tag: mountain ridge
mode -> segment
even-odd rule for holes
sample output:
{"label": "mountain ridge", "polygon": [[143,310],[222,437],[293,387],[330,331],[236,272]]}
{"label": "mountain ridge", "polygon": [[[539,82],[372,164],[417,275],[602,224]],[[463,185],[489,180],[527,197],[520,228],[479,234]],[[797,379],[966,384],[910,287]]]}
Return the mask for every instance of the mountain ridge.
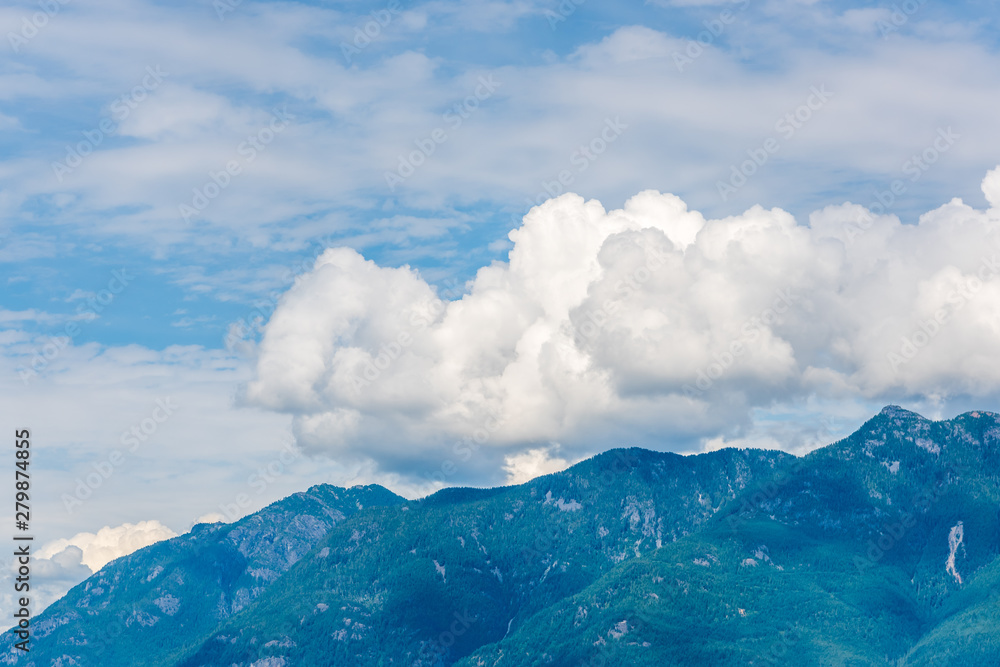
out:
{"label": "mountain ridge", "polygon": [[[46,628],[29,660],[6,649],[0,655],[4,664],[128,664],[129,656],[114,643],[159,641],[143,665],[461,665],[598,664],[601,660],[632,664],[849,664],[922,665],[946,655],[957,665],[1000,657],[1000,644],[989,632],[997,620],[992,583],[999,583],[1000,419],[994,412],[970,411],[950,420],[932,421],[897,406],[887,406],[849,436],[799,458],[781,451],[728,448],[691,456],[620,447],[523,484],[489,489],[448,488],[412,502],[374,484],[355,492],[377,502],[345,512],[347,490],[320,484],[243,519],[231,552],[218,553],[218,539],[199,552],[218,567],[200,581],[226,604],[202,607],[204,624],[185,641],[171,643],[150,629],[177,620],[168,610],[188,604],[180,585],[168,591],[138,576],[126,584],[135,594],[117,606],[80,605],[84,594],[123,568],[110,564],[40,615],[36,627]],[[111,620],[125,629],[97,655],[89,650],[96,626]],[[212,524],[174,540],[207,541],[236,524]],[[285,523],[290,534],[279,537],[270,523],[293,514],[301,519]],[[156,544],[128,557],[149,566]],[[689,640],[696,631],[713,639],[703,646]],[[956,642],[956,632],[977,637],[977,642]]]}

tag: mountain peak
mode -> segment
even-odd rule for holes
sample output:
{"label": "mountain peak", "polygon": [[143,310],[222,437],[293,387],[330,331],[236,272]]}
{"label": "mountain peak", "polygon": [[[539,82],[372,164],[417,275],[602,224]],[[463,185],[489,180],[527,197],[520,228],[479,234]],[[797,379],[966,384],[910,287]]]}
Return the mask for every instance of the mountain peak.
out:
{"label": "mountain peak", "polygon": [[991,418],[995,420],[1000,418],[1000,414],[994,412],[982,410],[975,411],[970,411],[958,416],[961,418],[967,417],[972,418],[980,418],[984,417]]}
{"label": "mountain peak", "polygon": [[926,420],[926,418],[915,412],[903,408],[897,405],[887,405],[880,411],[879,415],[894,418],[911,419],[915,418],[921,420]]}

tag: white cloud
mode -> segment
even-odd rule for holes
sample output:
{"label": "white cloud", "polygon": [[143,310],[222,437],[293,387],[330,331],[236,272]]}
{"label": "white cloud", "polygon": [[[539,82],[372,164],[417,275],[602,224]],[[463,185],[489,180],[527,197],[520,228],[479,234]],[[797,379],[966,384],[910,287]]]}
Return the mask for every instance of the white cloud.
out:
{"label": "white cloud", "polygon": [[66,551],[74,547],[81,552],[80,562],[95,572],[114,559],[130,554],[137,550],[163,540],[176,537],[177,533],[154,519],[133,524],[127,523],[115,527],[105,526],[95,533],[81,532],[69,538],[59,539],[44,545],[37,554],[38,558],[62,562],[67,558]]}
{"label": "white cloud", "polygon": [[63,315],[49,313],[32,308],[27,310],[19,311],[13,311],[4,309],[0,309],[0,324],[9,324],[23,322],[30,322],[50,324],[57,324],[71,318]]}
{"label": "white cloud", "polygon": [[173,138],[184,137],[200,137],[202,133],[230,131],[236,127],[246,132],[259,129],[254,126],[251,113],[233,108],[225,97],[174,84],[168,80],[162,88],[151,93],[148,99],[132,103],[136,105],[117,127],[120,135],[149,139],[159,139],[166,136]]}
{"label": "white cloud", "polygon": [[672,38],[662,33],[644,26],[628,26],[618,29],[598,43],[584,45],[575,53],[575,57],[579,58],[589,66],[597,66],[608,63],[618,64],[633,61],[669,57],[674,51],[681,50],[687,45],[686,41]]}
{"label": "white cloud", "polygon": [[[948,155],[950,170],[936,169],[909,198],[933,198],[944,186],[994,162],[998,144],[990,111],[997,107],[997,55],[972,39],[909,35],[886,41],[859,32],[875,15],[803,10],[794,17],[813,17],[805,30],[787,15],[777,21],[733,3],[713,3],[740,16],[692,65],[679,72],[671,54],[688,49],[691,40],[646,25],[609,26],[596,36],[575,37],[567,56],[544,63],[529,61],[500,66],[454,61],[447,50],[429,49],[396,18],[356,64],[348,66],[339,49],[310,49],[309,43],[339,44],[366,15],[350,19],[337,10],[299,5],[244,4],[220,26],[206,8],[167,8],[136,1],[127,9],[98,4],[69,7],[31,43],[21,74],[8,76],[0,87],[11,101],[42,98],[57,107],[86,109],[61,132],[31,126],[40,135],[19,156],[0,162],[0,175],[8,185],[0,196],[0,214],[34,228],[32,203],[58,194],[74,197],[59,214],[60,223],[86,234],[110,235],[129,244],[148,244],[152,253],[180,244],[212,248],[239,238],[266,238],[289,223],[323,214],[330,231],[362,226],[382,202],[440,212],[468,201],[516,207],[569,167],[575,191],[614,202],[649,187],[685,193],[688,201],[719,216],[756,200],[798,208],[804,199],[815,201],[814,176],[828,176],[835,192],[851,191],[859,181],[896,178],[899,166],[945,118],[969,139]],[[810,86],[825,84],[837,94],[836,105],[813,121],[730,203],[719,201],[714,183],[772,130],[777,118],[800,105]],[[298,119],[197,218],[204,225],[184,226],[177,207],[235,154],[235,148],[275,105],[287,104]],[[52,162],[65,158],[66,146],[97,126],[101,109],[143,80],[146,67],[161,65],[170,75],[126,120],[120,132],[143,141],[105,141],[61,182],[53,175]],[[429,17],[428,30],[449,35],[456,28],[502,30],[544,22],[542,2],[431,3],[412,10]],[[383,175],[442,121],[442,112],[470,94],[482,73],[492,71],[503,84],[404,185],[389,193]],[[583,171],[576,171],[568,157],[599,130],[604,118],[618,116],[630,126],[626,136]],[[782,68],[754,67],[758,56],[791,64]],[[834,53],[816,47],[814,34],[838,43]],[[954,77],[954,71],[977,71],[975,80]],[[420,234],[413,226],[402,231],[411,239]],[[10,14],[11,25],[20,23],[19,10]],[[356,207],[366,214],[342,215]]]}
{"label": "white cloud", "polygon": [[[38,615],[49,605],[61,598],[72,588],[86,579],[113,559],[124,556],[153,543],[176,536],[172,530],[156,521],[141,521],[135,524],[126,523],[115,527],[106,526],[95,533],[81,532],[67,539],[59,539],[45,544],[32,554],[31,571],[31,593],[29,597],[34,615]],[[13,593],[13,577],[17,575],[18,562],[14,559],[0,570],[0,606],[5,610],[4,619],[9,619],[14,608],[16,597]]]}
{"label": "white cloud", "polygon": [[195,524],[206,523],[228,522],[228,518],[223,514],[216,512],[211,512],[196,518],[193,523]]}
{"label": "white cloud", "polygon": [[[38,615],[49,605],[59,599],[74,586],[83,581],[94,572],[82,562],[83,551],[77,546],[69,546],[48,558],[34,556],[31,563],[30,602],[33,615]],[[3,622],[0,627],[10,627],[13,610],[18,607],[15,603],[22,594],[14,590],[14,579],[18,574],[19,564],[16,559],[5,558],[4,566],[0,570],[0,607],[4,609]]]}
{"label": "white cloud", "polygon": [[532,449],[505,456],[504,460],[503,469],[507,476],[504,483],[513,485],[523,483],[540,476],[557,472],[565,469],[571,464],[566,460],[554,455],[558,447]]}
{"label": "white cloud", "polygon": [[460,3],[441,2],[436,0],[423,5],[419,8],[438,19],[446,17],[464,29],[485,32],[509,30],[517,20],[542,13],[542,6],[546,4],[537,0],[498,1],[494,0],[471,0]]}
{"label": "white cloud", "polygon": [[[711,438],[751,420],[750,411],[813,396],[817,400],[873,401],[964,396],[986,398],[1000,395],[1000,221],[999,210],[978,211],[956,200],[921,217],[919,225],[902,225],[895,216],[870,216],[863,207],[847,204],[816,211],[807,227],[779,209],[752,208],[739,216],[706,221],[673,195],[643,192],[608,213],[598,202],[567,194],[532,210],[511,236],[510,262],[481,268],[464,298],[438,303],[432,288],[411,268],[382,268],[347,248],[328,250],[283,298],[261,340],[256,378],[245,389],[250,402],[292,414],[300,445],[348,460],[369,458],[396,471],[418,460],[471,460],[462,438],[475,437],[476,461],[506,462],[514,475],[540,441],[560,440],[571,456],[607,447],[612,433],[646,433],[643,444],[669,447]],[[996,170],[983,186],[992,193]],[[726,440],[748,439],[730,432]]]}
{"label": "white cloud", "polygon": [[[0,400],[18,420],[9,428],[30,426],[35,445],[47,453],[33,461],[34,470],[49,491],[33,499],[35,512],[47,519],[37,527],[36,542],[43,543],[84,532],[96,534],[106,525],[136,524],[151,517],[173,528],[190,526],[195,517],[226,513],[241,497],[250,499],[237,507],[234,516],[241,517],[293,493],[324,482],[341,486],[379,483],[414,498],[433,490],[432,485],[381,473],[367,466],[296,456],[290,462],[283,449],[290,440],[288,416],[232,404],[235,389],[252,376],[248,361],[227,352],[190,346],[170,346],[158,351],[135,345],[113,347],[69,342],[64,348],[46,347],[50,339],[13,328],[0,331],[0,378]],[[38,361],[38,375],[21,380],[19,376]],[[173,407],[169,417],[162,412],[161,403]],[[136,443],[133,429],[138,429],[144,439]],[[46,359],[41,356],[45,350],[58,353]],[[51,420],[52,410],[58,410],[61,419]]]}
{"label": "white cloud", "polygon": [[994,209],[1000,209],[1000,167],[997,167],[988,173],[982,184],[982,190],[987,200]]}
{"label": "white cloud", "polygon": [[92,574],[93,570],[87,565],[83,563],[83,552],[80,547],[72,544],[66,546],[60,551],[53,553],[48,557],[39,554],[33,562],[35,576],[51,579],[65,577],[81,581]]}
{"label": "white cloud", "polygon": [[840,18],[840,22],[851,29],[860,33],[875,34],[880,21],[887,21],[891,16],[891,9],[880,7],[870,7],[868,8],[851,9],[844,12]]}

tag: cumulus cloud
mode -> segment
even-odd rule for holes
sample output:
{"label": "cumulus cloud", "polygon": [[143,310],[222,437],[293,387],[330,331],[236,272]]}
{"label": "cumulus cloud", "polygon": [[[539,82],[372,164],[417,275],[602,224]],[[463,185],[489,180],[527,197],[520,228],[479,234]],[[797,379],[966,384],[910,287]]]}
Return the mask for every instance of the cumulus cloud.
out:
{"label": "cumulus cloud", "polygon": [[92,574],[92,569],[83,563],[83,551],[78,546],[70,545],[48,558],[39,556],[34,563],[34,572],[36,576],[53,580],[67,579],[81,581]]}
{"label": "cumulus cloud", "polygon": [[504,462],[503,469],[507,476],[505,480],[505,484],[520,484],[540,476],[561,471],[569,466],[569,461],[554,455],[558,447],[531,449],[506,456]]}
{"label": "cumulus cloud", "polygon": [[[37,615],[49,605],[65,595],[71,588],[80,583],[92,574],[92,570],[82,562],[83,551],[79,548],[71,545],[48,558],[34,557],[31,563],[31,589],[29,598],[33,614]],[[14,591],[14,580],[18,575],[19,564],[16,559],[8,559],[4,566],[0,571],[0,606],[5,610],[3,628],[10,627],[13,612],[18,606],[15,602],[24,594]]]}
{"label": "cumulus cloud", "polygon": [[[104,527],[95,534],[83,532],[66,539],[60,539],[47,543],[32,555],[31,570],[31,592],[30,601],[34,615],[38,615],[48,606],[61,598],[72,588],[85,580],[113,559],[124,556],[158,541],[177,536],[172,530],[156,521],[142,521],[135,524],[126,523],[116,527]],[[17,605],[13,585],[13,578],[17,576],[18,561],[9,558],[0,570],[0,607],[8,611],[3,617],[9,619]]]}
{"label": "cumulus cloud", "polygon": [[67,539],[60,539],[46,544],[38,552],[38,559],[49,559],[53,562],[63,563],[76,556],[66,555],[79,553],[79,562],[95,573],[110,561],[162,540],[177,537],[176,533],[156,520],[139,522],[135,524],[127,523],[114,527],[106,526],[95,533],[81,532]]}
{"label": "cumulus cloud", "polygon": [[463,295],[444,300],[411,267],[383,268],[348,248],[330,249],[284,296],[261,339],[256,378],[245,387],[248,401],[292,415],[299,444],[343,459],[372,458],[385,469],[402,470],[420,460],[441,461],[445,477],[478,464],[504,470],[512,480],[551,442],[560,441],[570,458],[615,444],[607,439],[625,434],[640,444],[681,449],[740,438],[731,426],[749,423],[752,410],[805,399],[878,401],[996,396],[1000,384],[1000,212],[997,208],[998,169],[982,183],[993,209],[979,211],[956,199],[905,226],[894,215],[848,203],[819,210],[803,225],[781,209],[752,208],[737,216],[708,221],[675,196],[646,190],[628,200],[621,210],[606,211],[599,202],[567,194],[533,209],[510,235],[509,262],[482,267]]}

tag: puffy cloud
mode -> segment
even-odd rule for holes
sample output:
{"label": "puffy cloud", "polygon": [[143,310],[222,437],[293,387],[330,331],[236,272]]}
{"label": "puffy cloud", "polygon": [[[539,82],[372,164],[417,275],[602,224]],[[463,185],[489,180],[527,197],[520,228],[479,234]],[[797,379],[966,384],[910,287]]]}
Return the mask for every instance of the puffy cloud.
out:
{"label": "puffy cloud", "polygon": [[159,541],[178,536],[174,531],[155,520],[139,522],[135,524],[127,523],[114,527],[106,526],[95,533],[81,532],[67,539],[59,539],[45,545],[39,550],[38,559],[50,559],[55,563],[64,564],[67,560],[75,557],[76,552],[80,551],[79,562],[95,572],[111,561]]}
{"label": "puffy cloud", "polygon": [[[34,615],[41,613],[47,606],[61,598],[72,588],[86,579],[113,559],[124,556],[158,541],[177,536],[172,530],[156,521],[142,521],[135,524],[126,523],[116,527],[104,527],[95,534],[83,532],[66,539],[60,539],[44,544],[32,557],[31,603]],[[15,608],[16,597],[13,593],[13,579],[17,574],[18,562],[11,558],[0,571],[0,607],[10,612],[3,616],[8,619]]]}
{"label": "puffy cloud", "polygon": [[[37,615],[50,604],[60,598],[73,587],[83,581],[92,574],[92,570],[82,562],[83,552],[79,547],[71,545],[47,558],[34,556],[31,563],[31,594],[29,598],[33,614]],[[17,600],[24,593],[17,593],[14,588],[14,578],[18,576],[19,564],[16,559],[8,559],[4,567],[0,568],[0,605],[3,609],[5,622],[0,627],[10,628],[13,611],[18,607]]]}
{"label": "puffy cloud", "polygon": [[[957,199],[921,217],[915,226],[852,204],[826,207],[802,225],[781,209],[752,208],[738,216],[708,221],[673,195],[645,191],[628,200],[623,209],[607,211],[598,203],[569,193],[531,210],[511,236],[509,261],[482,268],[461,297],[445,301],[411,267],[383,268],[347,248],[329,249],[285,296],[268,324],[259,349],[256,378],[245,388],[250,402],[293,415],[299,444],[347,460],[371,458],[387,470],[414,470],[421,460],[439,461],[445,477],[502,469],[515,478],[545,444],[559,440],[571,458],[615,443],[608,439],[625,435],[648,446],[696,449],[713,438],[747,439],[732,426],[750,424],[752,410],[808,399],[835,401],[946,400],[954,396],[992,397],[1000,387],[1000,258],[1000,210],[977,211]],[[997,182],[994,170],[982,185],[989,196]]]}
{"label": "puffy cloud", "polygon": [[93,570],[83,563],[83,551],[79,546],[70,545],[48,558],[39,556],[34,562],[34,575],[51,580],[67,579],[81,581],[92,574]]}
{"label": "puffy cloud", "polygon": [[506,456],[504,461],[503,470],[507,475],[505,484],[520,484],[540,476],[561,471],[570,466],[568,461],[553,455],[558,447],[532,449]]}
{"label": "puffy cloud", "polygon": [[994,209],[1000,208],[1000,166],[988,173],[982,184],[982,189],[987,200]]}

